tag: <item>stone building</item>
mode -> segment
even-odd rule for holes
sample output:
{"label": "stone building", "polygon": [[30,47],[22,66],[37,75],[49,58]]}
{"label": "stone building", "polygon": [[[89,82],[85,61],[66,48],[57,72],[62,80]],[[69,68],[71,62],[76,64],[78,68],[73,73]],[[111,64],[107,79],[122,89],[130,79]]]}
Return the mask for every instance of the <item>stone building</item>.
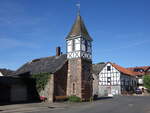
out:
{"label": "stone building", "polygon": [[50,77],[49,78],[47,83],[44,89],[39,92],[39,96],[41,97],[45,97],[49,102],[53,102],[56,96],[66,96],[67,82],[67,76],[68,64],[67,57],[64,53],[64,55],[60,54],[60,48],[58,49],[57,47],[57,54],[56,56],[52,56],[43,58],[35,59],[30,62],[28,62],[25,64],[14,73],[18,75],[19,75],[23,73],[27,73],[28,71],[28,74],[25,74],[22,76],[30,78],[33,75],[40,74],[44,73],[48,73]]}
{"label": "stone building", "polygon": [[78,14],[74,24],[71,30],[66,39],[67,47],[67,54],[61,54],[61,52],[60,47],[56,49],[56,56],[52,56],[44,58],[35,59],[25,64],[14,73],[18,75],[19,75],[23,73],[31,73],[27,75],[24,76],[29,77],[33,75],[41,73],[49,73],[50,79],[49,79],[47,84],[45,87],[39,94],[42,97],[46,97],[48,101],[54,101],[57,97],[61,96],[61,97],[74,95],[79,97],[83,100],[88,100],[91,98],[92,94],[92,46],[91,41],[92,43],[92,39],[89,34],[80,15]]}
{"label": "stone building", "polygon": [[[54,101],[58,97],[77,96],[81,98],[84,101],[90,100],[92,96],[93,87],[92,84],[93,79],[92,74],[92,39],[89,34],[81,17],[80,14],[78,14],[74,24],[70,32],[66,38],[67,52],[66,54],[62,54],[59,46],[56,50],[56,56],[50,56],[48,57],[35,59],[29,62],[28,62],[22,66],[11,75],[14,77],[18,77],[18,81],[20,78],[20,80],[25,79],[32,80],[32,76],[34,75],[38,76],[38,74],[47,73],[49,74],[48,82],[47,83],[44,87],[38,94],[40,97],[44,97],[45,98],[50,102]],[[35,91],[32,91],[32,90],[35,85],[33,81],[33,85],[31,82],[30,86],[34,86],[33,87],[29,87],[28,83],[24,83],[26,84],[22,91],[18,92],[19,95],[23,95],[19,99],[26,100],[24,99],[29,100],[37,97],[37,95],[35,95]],[[20,82],[20,86],[24,86],[21,84]]]}
{"label": "stone building", "polygon": [[89,34],[81,17],[79,13],[71,30],[66,39],[67,43],[67,52],[68,66],[67,91],[67,95],[69,96],[74,95],[79,97],[83,100],[89,100],[92,96],[92,43],[92,39]]}

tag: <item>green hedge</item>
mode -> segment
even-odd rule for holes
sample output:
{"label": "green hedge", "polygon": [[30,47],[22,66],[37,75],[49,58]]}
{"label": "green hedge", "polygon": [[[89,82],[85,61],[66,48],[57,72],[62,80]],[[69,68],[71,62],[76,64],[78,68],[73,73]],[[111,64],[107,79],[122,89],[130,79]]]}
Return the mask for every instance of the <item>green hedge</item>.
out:
{"label": "green hedge", "polygon": [[36,80],[36,87],[38,92],[40,92],[42,89],[43,91],[46,85],[47,85],[48,81],[50,78],[51,74],[49,73],[38,73],[40,74],[36,74],[32,75],[32,78]]}
{"label": "green hedge", "polygon": [[144,85],[149,91],[150,89],[150,75],[145,75],[144,78]]}
{"label": "green hedge", "polygon": [[71,102],[81,102],[81,98],[76,96],[70,96],[69,98],[68,96],[68,100]]}

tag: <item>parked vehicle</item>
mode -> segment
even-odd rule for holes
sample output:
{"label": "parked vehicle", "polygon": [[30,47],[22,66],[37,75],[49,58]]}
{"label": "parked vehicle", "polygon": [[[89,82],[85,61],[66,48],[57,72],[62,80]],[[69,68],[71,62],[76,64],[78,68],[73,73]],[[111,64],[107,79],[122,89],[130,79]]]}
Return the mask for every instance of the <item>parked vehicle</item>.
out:
{"label": "parked vehicle", "polygon": [[113,97],[113,94],[108,94],[108,97]]}
{"label": "parked vehicle", "polygon": [[138,87],[135,91],[136,94],[142,94],[142,90],[139,88]]}

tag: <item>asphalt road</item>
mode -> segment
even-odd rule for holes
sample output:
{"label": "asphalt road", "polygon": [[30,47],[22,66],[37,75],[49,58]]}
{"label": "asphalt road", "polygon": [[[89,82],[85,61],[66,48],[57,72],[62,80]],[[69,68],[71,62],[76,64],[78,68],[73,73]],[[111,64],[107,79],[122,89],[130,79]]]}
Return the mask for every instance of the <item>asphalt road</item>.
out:
{"label": "asphalt road", "polygon": [[40,111],[35,113],[150,113],[150,97],[142,97],[138,96],[140,97],[116,97],[112,99],[109,99],[101,100],[91,103],[83,103],[83,105],[81,104],[72,106],[68,108],[60,109],[56,109],[48,111]]}
{"label": "asphalt road", "polygon": [[[150,97],[134,96],[121,96],[119,97],[115,97],[111,99],[103,99],[96,101],[92,102],[80,103],[70,104],[66,106],[52,107],[48,107],[42,108],[39,107],[35,109],[33,109],[26,111],[14,112],[17,113],[150,113]],[[12,111],[11,113],[13,113]]]}

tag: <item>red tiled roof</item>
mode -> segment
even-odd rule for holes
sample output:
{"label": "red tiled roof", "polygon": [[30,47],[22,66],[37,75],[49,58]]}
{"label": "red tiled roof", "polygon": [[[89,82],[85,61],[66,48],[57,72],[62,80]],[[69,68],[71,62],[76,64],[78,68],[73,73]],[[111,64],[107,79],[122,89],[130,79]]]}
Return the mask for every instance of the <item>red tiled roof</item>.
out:
{"label": "red tiled roof", "polygon": [[139,67],[130,67],[126,69],[134,71],[134,69],[143,69],[145,71],[149,69],[150,67],[150,66],[143,66]]}
{"label": "red tiled roof", "polygon": [[[145,73],[149,68],[150,70],[150,66],[146,66],[136,67],[125,68],[114,63],[108,62],[109,63],[115,68],[119,71],[127,75],[133,76],[144,75],[145,75]],[[143,72],[137,72],[133,71],[136,69],[142,69],[145,71]]]}
{"label": "red tiled roof", "polygon": [[[137,75],[145,75],[146,72],[149,68],[150,70],[150,66],[141,66],[139,67],[132,67],[126,68],[131,71],[132,71]],[[133,71],[136,69],[143,69],[145,71],[141,72],[137,72]]]}
{"label": "red tiled roof", "polygon": [[127,75],[134,76],[137,74],[135,73],[134,72],[127,69],[116,64],[112,63],[110,64],[119,71]]}

